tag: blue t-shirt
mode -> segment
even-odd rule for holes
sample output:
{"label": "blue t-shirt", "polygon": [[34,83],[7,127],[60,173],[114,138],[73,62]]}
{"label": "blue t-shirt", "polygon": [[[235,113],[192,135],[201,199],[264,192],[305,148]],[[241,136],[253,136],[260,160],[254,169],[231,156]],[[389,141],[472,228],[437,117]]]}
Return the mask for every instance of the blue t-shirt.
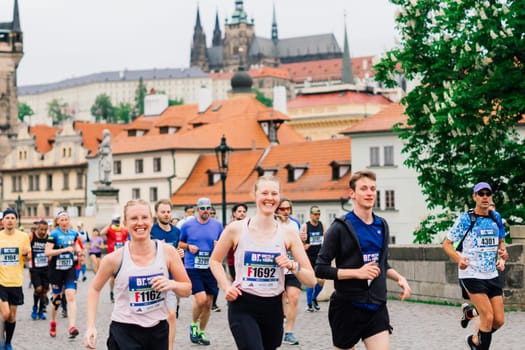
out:
{"label": "blue t-shirt", "polygon": [[[78,237],[78,232],[68,228],[66,232],[62,231],[59,227],[55,227],[50,233],[47,241],[54,244],[54,249],[60,249],[70,247],[74,247],[76,241]],[[52,257],[51,266],[57,270],[67,270],[74,267],[75,259],[76,258],[75,254],[70,252],[66,252]]]}
{"label": "blue t-shirt", "polygon": [[[496,222],[488,216],[486,217],[478,216],[472,229],[464,239],[462,255],[467,257],[469,266],[465,269],[458,269],[458,276],[460,279],[467,278],[490,279],[497,277],[498,275],[496,264],[497,256],[497,251],[499,244],[499,240],[505,238],[505,231],[500,214],[494,211]],[[470,214],[467,212],[461,215],[456,221],[446,237],[451,241],[456,242],[461,240],[470,226]]]}
{"label": "blue t-shirt", "polygon": [[211,218],[204,224],[200,223],[197,219],[188,221],[182,226],[181,230],[180,241],[197,246],[199,250],[196,254],[192,254],[188,249],[186,252],[184,260],[186,269],[205,269],[209,268],[209,258],[214,247],[214,241],[218,240],[223,229],[222,223],[215,219]]}
{"label": "blue t-shirt", "polygon": [[177,248],[179,240],[180,234],[180,230],[176,227],[170,224],[170,231],[166,231],[159,226],[158,222],[152,226],[151,233],[151,238],[154,239],[160,240],[172,245]]}
{"label": "blue t-shirt", "polygon": [[373,216],[374,220],[372,224],[369,225],[365,223],[352,211],[346,214],[346,218],[350,221],[358,237],[362,255],[363,255],[363,260],[365,264],[371,261],[378,261],[383,248],[384,236],[384,230],[382,222],[377,216]]}

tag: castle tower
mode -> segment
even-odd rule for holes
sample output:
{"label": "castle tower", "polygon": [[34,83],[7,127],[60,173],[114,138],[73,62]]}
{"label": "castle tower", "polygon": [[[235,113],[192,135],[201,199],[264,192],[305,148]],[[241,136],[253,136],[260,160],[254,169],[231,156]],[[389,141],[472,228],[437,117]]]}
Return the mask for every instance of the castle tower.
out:
{"label": "castle tower", "polygon": [[196,25],[195,23],[193,39],[191,50],[190,67],[198,67],[205,71],[209,70],[207,57],[206,36],[203,30],[201,23],[200,16],[200,11],[197,7]]}
{"label": "castle tower", "polygon": [[8,153],[10,148],[8,139],[10,135],[16,135],[16,130],[18,123],[17,77],[16,72],[20,61],[23,55],[23,34],[21,28],[18,4],[18,0],[14,0],[13,21],[9,22],[0,23],[0,165],[3,164],[4,158]]}
{"label": "castle tower", "polygon": [[249,62],[248,57],[249,49],[253,41],[255,35],[253,19],[248,22],[248,17],[244,9],[243,2],[242,0],[235,0],[235,9],[230,21],[225,23],[225,36],[223,42],[223,54],[224,70],[229,71],[235,71],[240,65],[241,61],[247,63],[249,70]]}
{"label": "castle tower", "polygon": [[215,26],[213,34],[212,45],[213,47],[217,47],[222,45],[222,34],[219,23],[219,19],[218,10],[216,11]]}

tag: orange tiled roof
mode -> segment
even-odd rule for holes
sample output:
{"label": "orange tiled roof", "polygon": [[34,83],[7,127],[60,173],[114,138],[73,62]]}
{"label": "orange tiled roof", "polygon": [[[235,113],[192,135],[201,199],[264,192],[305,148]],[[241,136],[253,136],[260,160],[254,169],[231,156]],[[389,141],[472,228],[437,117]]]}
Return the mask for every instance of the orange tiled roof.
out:
{"label": "orange tiled roof", "polygon": [[393,103],[391,106],[387,107],[371,117],[364,119],[360,122],[340,132],[340,133],[345,134],[361,133],[381,131],[390,131],[395,124],[400,123],[406,124],[407,117],[404,113],[405,107],[398,103]]}
{"label": "orange tiled roof", "polygon": [[103,130],[105,129],[109,130],[112,138],[115,138],[118,134],[124,130],[125,126],[124,124],[91,123],[87,122],[75,121],[74,126],[75,130],[82,132],[82,144],[84,148],[88,150],[88,157],[92,157],[96,155],[100,141],[103,139]]}
{"label": "orange tiled roof", "polygon": [[345,91],[343,92],[336,92],[300,95],[295,98],[290,100],[287,104],[287,108],[296,108],[312,106],[327,105],[354,104],[383,104],[387,105],[393,103],[385,97],[381,95],[376,95],[364,92],[350,91]]}
{"label": "orange tiled roof", "polygon": [[[251,68],[247,73],[253,78],[272,77],[289,80],[290,78],[289,70],[281,68],[269,67],[264,66],[256,68]],[[214,80],[224,80],[231,79],[236,72],[213,72],[208,75]]]}
{"label": "orange tiled roof", "polygon": [[[280,68],[288,71],[290,77],[293,82],[303,82],[309,80],[314,81],[337,80],[341,80],[342,70],[342,58],[337,59],[321,60],[295,63],[281,64]],[[352,70],[354,77],[362,79],[367,74],[372,79],[375,73],[372,68],[374,56],[365,56],[363,57],[352,58]]]}
{"label": "orange tiled roof", "polygon": [[[258,175],[256,169],[257,164],[266,169],[278,169],[276,175],[281,179],[282,187],[282,195],[294,200],[303,201],[322,200],[336,200],[347,195],[350,172],[336,181],[332,181],[332,169],[329,164],[334,160],[340,163],[350,164],[350,139],[346,138],[337,139],[294,143],[295,144],[273,146],[262,160],[258,159],[264,154],[260,151],[232,152],[226,186],[228,203],[245,202],[254,201],[250,194]],[[207,183],[208,177],[206,171],[210,169],[217,170],[217,165],[214,153],[201,156],[187,182],[176,192],[172,198],[173,205],[181,205],[194,203],[198,197],[205,195],[209,197],[213,203],[221,203],[221,181],[209,187]],[[307,166],[307,170],[296,182],[288,183],[286,165],[289,164]]]}
{"label": "orange tiled roof", "polygon": [[41,154],[44,154],[52,150],[53,146],[56,136],[56,134],[62,130],[61,128],[54,126],[53,127],[46,125],[40,124],[29,127],[29,133],[34,136],[36,150]]}

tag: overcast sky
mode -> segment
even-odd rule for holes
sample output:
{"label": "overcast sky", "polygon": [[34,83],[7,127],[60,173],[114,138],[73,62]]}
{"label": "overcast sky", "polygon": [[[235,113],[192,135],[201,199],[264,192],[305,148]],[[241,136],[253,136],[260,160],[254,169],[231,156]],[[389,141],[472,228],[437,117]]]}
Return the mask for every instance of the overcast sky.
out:
{"label": "overcast sky", "polygon": [[[21,24],[24,35],[24,55],[18,70],[18,86],[54,82],[69,78],[100,72],[128,69],[177,68],[188,67],[191,43],[196,16],[197,0],[19,0]],[[280,38],[326,33],[334,33],[342,49],[344,36],[345,12],[351,56],[375,55],[394,46],[394,17],[395,7],[387,0],[244,0],[244,5],[249,18],[254,18],[256,35],[269,38],[271,34],[272,4],[275,3],[279,34]],[[230,18],[234,8],[235,0],[199,0],[201,20],[209,43],[211,41],[216,11],[218,11],[222,31],[225,17]],[[0,22],[12,21],[12,8],[14,0],[0,0]]]}

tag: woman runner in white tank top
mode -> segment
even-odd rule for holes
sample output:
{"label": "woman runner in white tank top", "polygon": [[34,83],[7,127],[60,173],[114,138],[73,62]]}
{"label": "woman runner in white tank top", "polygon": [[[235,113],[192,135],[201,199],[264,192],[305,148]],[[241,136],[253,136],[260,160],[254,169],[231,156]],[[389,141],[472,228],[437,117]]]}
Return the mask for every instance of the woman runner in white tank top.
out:
{"label": "woman runner in white tank top", "polygon": [[[173,246],[150,239],[150,232],[153,220],[149,204],[143,200],[131,200],[124,206],[124,226],[128,229],[131,239],[124,247],[109,254],[102,259],[100,266],[88,290],[87,311],[87,329],[84,340],[85,346],[93,350],[97,344],[97,334],[95,323],[100,291],[111,276],[116,276],[115,280],[116,302],[111,318],[109,337],[107,344],[108,349],[160,349],[164,350],[168,348],[168,337],[167,312],[164,299],[167,291],[171,290],[181,297],[188,297],[191,292],[191,284],[179,255]],[[168,272],[172,275],[174,279],[168,279]]]}
{"label": "woman runner in white tank top", "polygon": [[[293,271],[302,283],[310,287],[314,285],[316,281],[314,273],[299,237],[293,230],[278,225],[274,218],[274,212],[280,202],[280,181],[275,177],[264,176],[257,179],[254,188],[257,210],[254,217],[230,223],[223,232],[210,258],[210,267],[229,304],[228,315],[230,327],[238,349],[261,350],[275,349],[281,345],[283,330],[283,314],[281,296],[284,289],[284,268]],[[226,276],[222,262],[230,248],[235,248],[235,263],[236,279],[232,284]],[[294,261],[289,260],[285,251],[291,250]]]}

